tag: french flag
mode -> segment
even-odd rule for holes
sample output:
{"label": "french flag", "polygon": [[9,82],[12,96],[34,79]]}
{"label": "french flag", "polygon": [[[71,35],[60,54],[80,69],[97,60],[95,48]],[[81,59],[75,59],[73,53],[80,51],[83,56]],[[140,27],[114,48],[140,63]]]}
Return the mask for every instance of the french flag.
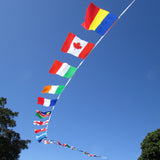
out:
{"label": "french flag", "polygon": [[47,99],[42,97],[38,97],[37,105],[38,104],[40,104],[46,107],[53,106],[56,104],[57,100],[58,99],[54,99],[50,100],[52,99]]}

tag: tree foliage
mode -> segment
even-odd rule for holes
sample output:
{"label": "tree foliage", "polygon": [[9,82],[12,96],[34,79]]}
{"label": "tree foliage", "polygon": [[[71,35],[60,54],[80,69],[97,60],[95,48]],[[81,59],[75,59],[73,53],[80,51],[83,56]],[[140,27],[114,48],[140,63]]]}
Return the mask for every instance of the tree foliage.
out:
{"label": "tree foliage", "polygon": [[6,102],[7,104],[7,99],[2,97],[0,99],[0,160],[18,160],[19,156],[19,155],[23,149],[28,149],[28,143],[32,142],[29,140],[22,140],[21,141],[20,134],[15,132],[12,128],[16,126],[16,122],[13,118],[18,116],[18,112],[12,112],[9,108],[5,108]]}
{"label": "tree foliage", "polygon": [[160,129],[158,129],[153,132],[148,133],[147,135],[141,144],[141,147],[142,151],[141,155],[138,160],[160,160]]}

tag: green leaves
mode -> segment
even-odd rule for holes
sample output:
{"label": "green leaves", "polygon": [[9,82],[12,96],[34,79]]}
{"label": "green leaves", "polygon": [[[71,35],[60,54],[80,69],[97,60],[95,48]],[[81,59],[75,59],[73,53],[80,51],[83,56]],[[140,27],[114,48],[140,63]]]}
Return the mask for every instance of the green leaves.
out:
{"label": "green leaves", "polygon": [[17,160],[21,151],[28,148],[28,143],[32,142],[29,140],[21,140],[20,135],[21,134],[17,133],[12,129],[9,129],[16,126],[16,122],[13,118],[18,116],[18,112],[13,112],[8,108],[4,108],[7,102],[6,98],[1,97],[0,100],[0,160],[2,159],[11,160]]}
{"label": "green leaves", "polygon": [[141,147],[142,151],[141,155],[138,160],[160,160],[160,129],[155,130],[154,132],[148,133],[148,134],[145,138],[141,144]]}

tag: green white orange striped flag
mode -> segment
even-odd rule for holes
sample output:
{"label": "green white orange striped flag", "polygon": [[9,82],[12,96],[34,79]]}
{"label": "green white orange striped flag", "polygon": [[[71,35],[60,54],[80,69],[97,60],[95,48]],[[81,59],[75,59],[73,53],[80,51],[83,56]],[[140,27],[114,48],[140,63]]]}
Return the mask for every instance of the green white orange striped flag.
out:
{"label": "green white orange striped flag", "polygon": [[61,94],[65,87],[65,85],[50,85],[48,86],[44,86],[43,91],[42,89],[42,93],[56,94]]}
{"label": "green white orange striped flag", "polygon": [[54,74],[56,74],[63,77],[67,78],[71,78],[77,69],[78,68],[68,65],[70,64],[59,62],[61,61],[56,60],[55,61],[49,71],[49,73]]}

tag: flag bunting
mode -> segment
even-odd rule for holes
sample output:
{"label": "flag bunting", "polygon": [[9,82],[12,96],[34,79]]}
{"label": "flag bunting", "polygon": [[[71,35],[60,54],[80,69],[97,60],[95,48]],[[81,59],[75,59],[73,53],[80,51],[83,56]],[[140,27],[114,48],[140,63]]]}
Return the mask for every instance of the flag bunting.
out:
{"label": "flag bunting", "polygon": [[95,31],[99,34],[103,36],[105,33],[112,25],[118,18],[119,17],[117,17],[108,11],[102,9],[98,7],[92,3],[90,3],[89,7],[88,7],[86,12],[85,21],[82,25],[86,30],[91,30]]}
{"label": "flag bunting", "polygon": [[43,119],[51,115],[51,111],[43,112],[42,112],[38,110],[37,110],[35,115],[41,119]]}
{"label": "flag bunting", "polygon": [[40,104],[46,107],[52,106],[56,106],[55,105],[57,101],[57,99],[54,99],[50,100],[52,99],[47,99],[42,97],[38,97],[37,105],[38,104]]}
{"label": "flag bunting", "polygon": [[76,151],[81,152],[86,155],[90,157],[98,157],[103,159],[107,159],[107,157],[98,155],[91,153],[90,153],[86,151],[81,150],[73,146],[69,145],[66,143],[62,143],[59,141],[57,141],[45,139],[41,142],[44,142],[44,144],[56,144],[60,146],[65,147],[72,150]]}
{"label": "flag bunting", "polygon": [[43,125],[47,125],[49,122],[49,120],[45,120],[47,121],[42,122],[44,121],[33,121],[33,124],[39,126]]}
{"label": "flag bunting", "polygon": [[65,87],[65,85],[50,85],[48,86],[44,86],[42,93],[56,94],[61,94]]}
{"label": "flag bunting", "polygon": [[70,54],[80,58],[83,59],[85,59],[87,56],[91,51],[94,46],[94,44],[92,43],[87,42],[83,40],[82,40],[74,34],[69,32],[67,37],[61,49],[61,51],[65,52],[66,53],[70,53]]}
{"label": "flag bunting", "polygon": [[37,135],[37,133],[47,131],[47,128],[43,128],[41,129],[35,129],[34,131]]}
{"label": "flag bunting", "polygon": [[[87,155],[90,157],[99,157],[103,159],[107,159],[107,157],[101,156],[88,152],[78,149],[77,148],[66,143],[62,143],[59,141],[49,140],[47,136],[47,130],[51,117],[53,111],[58,100],[59,100],[62,93],[71,80],[76,71],[78,70],[83,63],[86,58],[90,53],[100,42],[113,26],[121,17],[132,5],[135,1],[136,0],[132,0],[132,1],[127,7],[120,15],[119,17],[116,16],[109,12],[98,7],[92,3],[91,2],[86,11],[85,20],[82,24],[83,27],[87,30],[92,30],[96,32],[101,35],[101,38],[94,44],[81,39],[74,34],[70,32],[69,32],[67,37],[62,46],[61,51],[82,59],[82,60],[77,67],[72,66],[67,63],[64,63],[57,60],[55,60],[51,67],[49,71],[50,74],[56,74],[62,77],[68,78],[68,80],[65,85],[54,85],[44,86],[42,93],[54,94],[57,95],[57,99],[49,99],[41,97],[38,97],[37,104],[50,108],[50,111],[46,111],[44,112],[37,110],[35,115],[39,118],[42,119],[48,118],[49,119],[45,121],[41,121],[37,120],[33,121],[33,124],[39,126],[46,125],[46,128],[36,129],[34,131],[36,135],[36,141],[40,142],[44,142],[44,144],[56,144],[62,147],[68,148],[72,150],[81,152],[85,155]],[[43,132],[42,134],[38,135],[39,133]]]}
{"label": "flag bunting", "polygon": [[77,69],[78,68],[68,65],[70,64],[59,62],[61,61],[56,60],[55,61],[49,71],[49,73],[54,74],[56,74],[63,77],[67,78],[71,78]]}

